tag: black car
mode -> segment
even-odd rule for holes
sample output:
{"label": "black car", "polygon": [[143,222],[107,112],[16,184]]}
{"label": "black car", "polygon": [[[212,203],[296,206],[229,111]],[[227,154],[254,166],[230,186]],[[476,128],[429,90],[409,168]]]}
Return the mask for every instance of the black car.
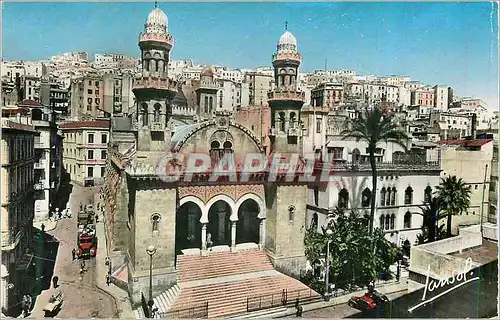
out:
{"label": "black car", "polygon": [[385,295],[375,290],[371,292],[370,295],[378,304],[383,304],[389,302],[389,298]]}

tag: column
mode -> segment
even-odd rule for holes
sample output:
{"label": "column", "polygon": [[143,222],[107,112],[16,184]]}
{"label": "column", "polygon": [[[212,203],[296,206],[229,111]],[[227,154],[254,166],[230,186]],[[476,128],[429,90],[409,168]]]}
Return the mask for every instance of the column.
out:
{"label": "column", "polygon": [[237,222],[235,221],[231,221],[231,251],[234,252],[236,248],[236,238]]}
{"label": "column", "polygon": [[225,218],[226,212],[218,212],[218,230],[217,241],[220,243],[224,241],[225,235]]}
{"label": "column", "polygon": [[266,221],[265,219],[261,219],[260,225],[259,228],[259,249],[263,249],[265,245],[266,229]]}
{"label": "column", "polygon": [[[196,234],[195,230],[196,224],[196,213],[194,213],[190,212],[188,215],[188,232],[187,237],[190,239],[194,239],[194,238]],[[191,243],[191,240],[190,241]]]}
{"label": "column", "polygon": [[206,248],[207,231],[207,224],[205,223],[202,224],[201,240],[202,246],[201,250],[204,251],[206,251],[207,247]]}

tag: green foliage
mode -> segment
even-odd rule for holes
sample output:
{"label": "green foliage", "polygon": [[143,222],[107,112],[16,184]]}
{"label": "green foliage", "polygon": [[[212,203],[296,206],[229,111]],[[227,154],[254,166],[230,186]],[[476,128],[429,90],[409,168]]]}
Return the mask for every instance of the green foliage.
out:
{"label": "green foliage", "polygon": [[[330,237],[330,250],[329,254],[330,274],[330,279],[338,288],[347,287],[351,285],[365,286],[374,281],[379,273],[388,273],[390,264],[394,264],[398,250],[395,245],[386,240],[382,231],[376,228],[371,236],[367,227],[365,218],[358,216],[353,210],[346,213],[341,209],[336,208],[328,226],[332,233]],[[325,257],[328,237],[325,231],[319,233],[309,228],[306,233],[305,241],[306,255],[309,261],[314,261],[317,259]],[[306,284],[312,285],[313,281],[310,278]]]}
{"label": "green foliage", "polygon": [[437,186],[437,193],[439,201],[439,210],[443,212],[447,218],[447,235],[451,237],[451,224],[452,216],[463,213],[469,208],[470,204],[471,186],[466,184],[461,178],[459,179],[455,176],[449,176],[445,178],[442,178],[439,186]]}

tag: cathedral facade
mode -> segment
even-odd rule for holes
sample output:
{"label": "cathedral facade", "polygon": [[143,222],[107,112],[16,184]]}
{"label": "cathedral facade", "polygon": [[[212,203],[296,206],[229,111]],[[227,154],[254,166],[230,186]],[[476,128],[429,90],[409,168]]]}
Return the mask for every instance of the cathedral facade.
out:
{"label": "cathedral facade", "polygon": [[[288,30],[282,35],[272,61],[275,72],[276,88],[269,93],[269,118],[268,150],[263,144],[263,138],[255,136],[251,130],[235,121],[230,113],[215,110],[216,98],[212,70],[207,69],[203,72],[197,94],[199,122],[178,126],[172,131],[172,103],[180,86],[168,76],[168,60],[175,41],[168,31],[167,16],[157,7],[148,15],[144,32],[139,36],[142,64],[142,76],[135,80],[133,91],[137,99],[136,113],[131,118],[115,116],[112,122],[109,158],[106,170],[106,183],[102,190],[106,211],[107,249],[112,262],[112,270],[126,270],[128,290],[133,304],[138,304],[149,287],[150,257],[147,252],[148,247],[153,246],[157,249],[152,260],[153,288],[154,295],[164,291],[177,282],[176,262],[179,255],[208,255],[217,250],[234,252],[251,248],[263,250],[268,256],[276,269],[290,275],[298,275],[306,266],[303,241],[305,231],[308,193],[307,184],[295,178],[288,182],[278,176],[277,182],[269,182],[266,170],[251,175],[249,179],[225,180],[212,181],[206,172],[187,173],[181,165],[180,179],[170,182],[158,176],[158,165],[170,153],[187,155],[196,153],[209,155],[215,165],[220,159],[229,154],[233,157],[237,168],[241,168],[247,154],[301,153],[303,143],[299,126],[304,94],[297,89],[297,78],[301,57],[297,50],[297,40]],[[212,246],[208,251],[207,238]]]}

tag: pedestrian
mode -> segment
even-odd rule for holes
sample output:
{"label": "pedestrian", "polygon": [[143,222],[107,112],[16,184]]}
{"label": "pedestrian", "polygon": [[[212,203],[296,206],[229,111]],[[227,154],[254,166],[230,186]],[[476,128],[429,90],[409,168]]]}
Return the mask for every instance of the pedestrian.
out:
{"label": "pedestrian", "polygon": [[209,249],[209,251],[212,251],[212,237],[210,232],[208,232],[207,237],[206,246],[207,244],[207,249]]}
{"label": "pedestrian", "polygon": [[79,210],[82,211],[83,209],[83,205],[80,201],[79,208]]}
{"label": "pedestrian", "polygon": [[303,309],[304,308],[300,305],[299,300],[299,298],[297,298],[295,302],[296,313],[296,317],[302,317]]}
{"label": "pedestrian", "polygon": [[74,247],[72,250],[72,259],[75,260],[76,258],[76,250]]}
{"label": "pedestrian", "polygon": [[85,266],[85,262],[83,259],[81,262],[81,269],[85,270],[86,264]]}
{"label": "pedestrian", "polygon": [[109,286],[111,282],[111,279],[109,273],[107,273],[106,276],[106,284]]}
{"label": "pedestrian", "polygon": [[56,288],[58,287],[58,280],[59,280],[58,276],[54,276],[52,280],[53,280],[53,287]]}

